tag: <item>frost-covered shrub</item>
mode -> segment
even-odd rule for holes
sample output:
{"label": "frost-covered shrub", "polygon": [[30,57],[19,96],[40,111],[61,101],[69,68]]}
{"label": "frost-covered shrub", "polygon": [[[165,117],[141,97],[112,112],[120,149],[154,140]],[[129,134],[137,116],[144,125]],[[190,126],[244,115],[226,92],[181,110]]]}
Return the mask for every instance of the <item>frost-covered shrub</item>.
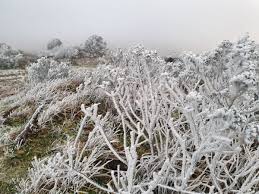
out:
{"label": "frost-covered shrub", "polygon": [[50,81],[56,79],[64,78],[68,76],[70,68],[69,65],[63,62],[60,63],[52,59],[48,59],[48,58],[43,57],[39,59],[38,60],[36,63],[32,63],[27,69],[28,73],[28,79],[29,83],[34,84],[35,84],[46,81]]}
{"label": "frost-covered shrub", "polygon": [[56,38],[51,40],[47,43],[47,50],[51,50],[55,48],[60,47],[62,44],[61,40],[60,40]]}
{"label": "frost-covered shrub", "polygon": [[84,44],[83,48],[85,52],[85,54],[89,57],[99,57],[103,56],[106,52],[107,48],[107,44],[104,40],[103,37],[97,35],[93,35],[89,37]]}
{"label": "frost-covered shrub", "polygon": [[[74,115],[80,110],[80,105],[83,103],[88,103],[91,99],[90,97],[91,91],[95,89],[94,87],[87,90],[82,90],[83,85],[85,76],[89,76],[90,72],[86,69],[70,69],[68,76],[62,78],[50,80],[45,80],[42,82],[27,85],[27,87],[16,95],[3,100],[4,103],[9,105],[10,109],[14,109],[10,115],[10,116],[23,114],[24,115],[30,116],[38,105],[46,101],[51,102],[51,104],[46,105],[39,115],[37,121],[38,119],[38,125],[42,126],[48,122],[54,121],[57,115],[61,116],[68,111],[71,112],[65,116],[72,119]],[[29,107],[30,112],[26,111]]]}
{"label": "frost-covered shrub", "polygon": [[[224,41],[219,47],[212,52],[204,54],[200,56],[189,56],[185,58],[187,61],[189,70],[185,70],[183,79],[188,80],[185,78],[190,77],[190,70],[196,74],[192,78],[192,83],[187,84],[186,81],[181,83],[187,88],[193,88],[205,97],[205,98],[202,102],[209,112],[217,112],[220,110],[222,116],[217,116],[226,126],[222,127],[221,130],[232,129],[241,139],[245,137],[246,125],[255,119],[256,115],[255,116],[256,111],[252,111],[258,102],[258,96],[259,76],[258,72],[259,62],[258,54],[255,43],[246,36],[236,43],[232,43],[228,41]],[[211,120],[207,123],[213,123],[214,128],[215,122],[219,123],[219,121]]]}
{"label": "frost-covered shrub", "polygon": [[0,43],[0,69],[6,69],[15,68],[19,66],[19,64],[18,63],[21,58],[23,58],[23,55],[17,50],[12,49],[10,46],[4,43]]}
{"label": "frost-covered shrub", "polygon": [[12,49],[12,47],[4,43],[0,43],[0,53],[6,56],[11,56],[20,54],[19,53],[19,51]]}
{"label": "frost-covered shrub", "polygon": [[[99,177],[106,171],[105,166],[108,163],[102,160],[110,154],[106,147],[105,141],[97,126],[89,134],[90,139],[79,146],[77,141],[73,142],[68,142],[67,145],[63,146],[62,150],[50,157],[39,160],[35,158],[35,159],[32,163],[32,167],[29,171],[27,179],[22,180],[18,186],[17,186],[19,193],[23,194],[34,193],[39,193],[44,190],[46,190],[51,193],[67,193],[72,192],[76,193],[84,189],[94,188],[100,186],[97,182],[94,187],[89,183],[89,180]],[[105,133],[108,141],[114,141],[116,138],[116,131],[112,130],[112,126],[106,125]],[[87,117],[97,117],[95,113],[97,106],[93,105],[92,107],[87,109],[86,114],[83,120],[85,121]],[[99,122],[105,125],[108,115],[103,118],[99,117]],[[79,136],[82,131],[84,126],[83,122],[79,130]]]}
{"label": "frost-covered shrub", "polygon": [[8,69],[16,67],[15,66],[15,61],[12,59],[8,58],[4,56],[1,56],[0,59],[0,68],[3,69]]}
{"label": "frost-covered shrub", "polygon": [[[101,151],[97,148],[94,148],[90,153],[89,157],[81,156],[74,161],[72,159],[77,156],[75,154],[80,154],[80,150],[72,145],[68,145],[64,147],[61,153],[60,152],[56,154],[50,158],[46,158],[42,160],[35,159],[32,163],[32,169],[30,170],[28,175],[29,179],[21,181],[18,186],[19,193],[23,194],[34,193],[39,193],[47,188],[49,193],[61,193],[76,192],[80,189],[91,187],[84,178],[85,175],[78,174],[83,172],[88,176],[93,178],[101,174],[101,170],[105,167],[99,166],[97,160],[100,155],[97,151]],[[74,171],[77,170],[77,172]]]}
{"label": "frost-covered shrub", "polygon": [[56,47],[50,50],[42,51],[40,54],[41,57],[50,57],[56,59],[54,60],[66,59],[70,59],[74,58],[78,56],[79,52],[78,48],[74,47],[65,47],[61,45],[61,46]]}
{"label": "frost-covered shrub", "polygon": [[[63,153],[57,155],[62,159],[55,161],[56,156],[49,156],[49,162],[39,162],[30,170],[28,179],[21,182],[22,186],[21,192],[28,189],[28,193],[38,192],[45,185],[50,191],[57,192],[56,183],[75,192],[83,185],[87,187],[91,186],[103,192],[110,193],[236,193],[254,193],[258,191],[259,181],[258,106],[258,89],[259,85],[258,64],[258,54],[255,48],[255,44],[248,36],[234,43],[225,40],[213,51],[197,55],[190,53],[183,54],[180,61],[167,63],[153,51],[148,51],[139,45],[126,51],[120,51],[110,58],[107,64],[99,66],[90,73],[86,74],[84,80],[73,93],[66,93],[63,97],[64,101],[60,101],[56,95],[48,92],[52,103],[55,103],[42,120],[59,108],[68,104],[69,99],[75,101],[80,96],[91,98],[106,104],[110,113],[99,115],[97,103],[87,108],[81,107],[84,116],[81,122],[76,138],[72,141],[72,149],[81,148],[80,152],[76,151],[74,155],[69,157]],[[84,149],[88,145],[103,145],[98,154],[94,167],[90,165],[87,172],[77,167],[80,161],[88,161],[89,152]],[[102,156],[120,163],[113,168],[104,167],[102,162],[97,162]],[[88,124],[94,127],[93,134],[85,141],[80,138]],[[91,174],[98,173],[103,178],[101,186]],[[86,159],[77,160],[83,155]],[[69,190],[59,190],[64,193]],[[119,138],[114,134],[119,134]]]}
{"label": "frost-covered shrub", "polygon": [[77,56],[79,52],[78,49],[77,49],[73,47],[67,47],[63,48],[63,47],[59,49],[54,52],[53,55],[55,59],[69,59],[73,58]]}

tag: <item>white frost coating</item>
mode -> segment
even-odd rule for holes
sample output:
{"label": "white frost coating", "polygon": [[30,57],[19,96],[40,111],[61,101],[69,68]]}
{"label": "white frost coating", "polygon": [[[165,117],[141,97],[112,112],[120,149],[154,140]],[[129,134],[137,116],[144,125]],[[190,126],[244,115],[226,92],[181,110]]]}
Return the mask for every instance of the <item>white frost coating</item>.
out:
{"label": "white frost coating", "polygon": [[12,48],[8,45],[4,43],[0,43],[0,70],[3,69],[9,69],[18,67],[18,62],[23,58],[23,54],[19,51]]}
{"label": "white frost coating", "polygon": [[101,36],[95,35],[93,35],[88,38],[83,46],[83,49],[85,53],[88,57],[101,57],[106,53],[107,49],[107,44]]}
{"label": "white frost coating", "polygon": [[54,60],[46,58],[47,57],[43,57],[39,59],[38,59],[36,63],[32,63],[27,69],[28,73],[28,80],[31,84],[35,84],[34,85],[38,83],[61,78],[68,77],[69,72],[70,68],[69,65],[63,62],[60,63]]}
{"label": "white frost coating", "polygon": [[[152,193],[164,194],[173,192],[178,193],[257,193],[259,186],[258,103],[259,76],[258,71],[259,57],[253,41],[246,37],[235,43],[224,41],[213,51],[198,55],[187,53],[181,56],[181,60],[176,63],[166,63],[154,52],[145,50],[141,45],[125,51],[120,51],[111,57],[106,65],[100,65],[89,74],[85,75],[84,81],[71,96],[82,96],[104,104],[81,107],[87,119],[82,120],[81,127],[75,140],[68,145],[61,153],[42,160],[36,160],[33,167],[29,172],[28,179],[21,181],[20,193],[26,193],[39,192],[44,186],[53,192],[74,192],[84,188],[96,188],[104,192],[125,194]],[[83,129],[90,121],[94,126],[86,141],[80,140]],[[107,158],[114,162],[119,161],[115,167],[109,169],[105,164]],[[95,177],[106,177],[100,186]],[[98,109],[103,112],[103,105],[107,106],[108,113],[98,113]],[[47,96],[55,102],[56,96],[51,93]],[[56,108],[62,110],[62,104],[56,103]]]}

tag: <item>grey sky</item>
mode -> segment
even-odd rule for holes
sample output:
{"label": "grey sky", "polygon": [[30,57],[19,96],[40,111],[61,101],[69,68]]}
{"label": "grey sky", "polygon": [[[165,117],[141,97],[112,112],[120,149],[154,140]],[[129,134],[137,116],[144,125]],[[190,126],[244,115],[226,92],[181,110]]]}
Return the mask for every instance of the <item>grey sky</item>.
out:
{"label": "grey sky", "polygon": [[143,43],[146,47],[156,49],[163,54],[168,54],[175,50],[179,51],[186,50],[200,51],[212,48],[220,41],[224,39],[229,39],[233,40],[248,31],[254,39],[259,42],[259,25],[257,21],[259,18],[259,0],[0,0],[0,42],[5,42],[17,48],[28,50],[35,50],[43,49],[48,40],[55,37],[59,38],[64,42],[71,45],[79,44],[83,42],[92,34],[97,34],[101,35],[108,41],[109,45],[116,47],[123,47],[137,43]]}

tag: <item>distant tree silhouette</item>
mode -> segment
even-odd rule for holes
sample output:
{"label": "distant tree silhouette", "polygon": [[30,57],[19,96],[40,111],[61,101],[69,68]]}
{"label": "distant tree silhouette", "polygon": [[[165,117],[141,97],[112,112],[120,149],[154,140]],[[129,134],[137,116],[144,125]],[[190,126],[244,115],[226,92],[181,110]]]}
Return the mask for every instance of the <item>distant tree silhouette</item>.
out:
{"label": "distant tree silhouette", "polygon": [[53,48],[59,47],[63,44],[62,43],[60,39],[55,38],[55,39],[50,40],[47,45],[47,49],[50,50],[55,49]]}

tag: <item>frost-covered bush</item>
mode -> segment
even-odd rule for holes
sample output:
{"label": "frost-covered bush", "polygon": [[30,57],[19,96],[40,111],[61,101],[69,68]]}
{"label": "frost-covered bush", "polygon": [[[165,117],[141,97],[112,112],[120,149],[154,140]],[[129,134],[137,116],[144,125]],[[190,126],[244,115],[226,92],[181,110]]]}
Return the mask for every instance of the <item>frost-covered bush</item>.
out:
{"label": "frost-covered bush", "polygon": [[[87,108],[83,104],[81,109],[84,114],[77,135],[70,145],[71,150],[80,149],[69,154],[61,153],[42,160],[36,160],[34,167],[29,172],[29,177],[21,182],[20,192],[27,193],[40,192],[44,187],[53,192],[71,192],[78,192],[85,187],[93,187],[105,193],[162,193],[257,193],[259,186],[259,163],[258,122],[259,60],[255,44],[247,36],[234,43],[225,40],[213,51],[197,55],[190,53],[183,54],[180,61],[167,63],[154,52],[145,50],[141,45],[125,51],[119,51],[111,57],[108,63],[100,66],[85,76],[84,82],[80,84],[72,95],[67,93],[66,99],[75,95],[93,98],[108,107],[106,114],[100,114],[97,103]],[[87,149],[89,144],[97,146],[102,145],[97,156],[93,156]],[[86,141],[81,138],[85,128],[92,126],[93,130]],[[114,168],[107,167],[103,162],[108,160],[119,161]],[[70,100],[64,100],[64,102],[56,105],[52,111],[64,106]],[[95,158],[94,166],[83,163],[90,158]],[[96,174],[103,179],[100,185],[96,177],[90,176]],[[87,170],[77,168],[82,164]],[[57,99],[54,94],[49,94],[53,99]]]}
{"label": "frost-covered bush", "polygon": [[[67,193],[72,192],[76,193],[84,189],[94,188],[100,184],[92,182],[95,186],[89,185],[89,180],[100,177],[106,171],[105,167],[107,162],[101,160],[110,154],[109,153],[106,148],[105,140],[103,138],[97,126],[89,133],[89,140],[79,145],[77,144],[78,139],[74,142],[68,142],[67,145],[63,146],[62,150],[49,158],[46,158],[42,160],[35,159],[32,164],[32,168],[29,170],[28,179],[22,180],[18,186],[19,193],[23,194],[32,193],[39,193],[44,190],[53,193]],[[114,141],[116,138],[116,131],[112,130],[112,126],[106,125],[105,133],[108,141]],[[86,114],[84,120],[89,117],[95,117],[97,116],[95,112],[97,107],[95,104],[94,106],[85,110]],[[107,114],[104,118],[98,117],[100,123],[105,124],[108,118]],[[78,137],[80,136],[84,126],[83,122],[79,130]]]}
{"label": "frost-covered bush", "polygon": [[[8,104],[12,112],[8,114],[10,118],[17,115],[25,115],[29,117],[37,107],[40,104],[44,102],[51,102],[51,104],[47,104],[37,117],[38,125],[41,126],[49,122],[55,121],[56,117],[58,116],[62,118],[66,117],[72,119],[76,113],[80,110],[80,105],[83,103],[90,103],[91,99],[89,95],[94,93],[89,91],[96,89],[93,87],[91,88],[82,90],[82,86],[84,85],[84,78],[90,74],[89,70],[76,68],[77,69],[72,69],[68,68],[70,69],[68,75],[62,78],[50,80],[45,80],[41,82],[37,83],[29,83],[24,90],[20,92],[16,95],[2,100],[3,103]],[[92,97],[93,101],[96,98]]]}
{"label": "frost-covered bush", "polygon": [[69,65],[63,62],[60,62],[60,63],[52,59],[49,59],[45,57],[41,57],[43,58],[38,59],[36,63],[32,63],[27,69],[28,73],[28,80],[30,84],[35,84],[46,81],[50,81],[56,79],[64,78],[68,76],[70,68]]}
{"label": "frost-covered bush", "polygon": [[12,49],[10,46],[4,43],[0,43],[0,69],[6,69],[15,68],[19,66],[19,61],[22,57],[23,59],[23,55],[17,50]]}
{"label": "frost-covered bush", "polygon": [[[258,70],[259,65],[258,54],[255,43],[246,36],[238,41],[237,43],[232,43],[228,41],[224,41],[219,47],[212,52],[201,55],[202,56],[187,55],[185,59],[188,68],[190,68],[183,77],[184,82],[181,84],[187,88],[194,88],[199,93],[206,97],[202,102],[210,115],[212,115],[208,122],[212,125],[215,131],[215,123],[222,131],[226,130],[230,130],[238,135],[240,139],[247,141],[246,133],[247,124],[254,121],[257,116],[257,111],[252,111],[258,102],[259,77]],[[190,71],[194,72],[197,76],[193,76],[191,81],[188,85],[186,77],[190,77]]]}
{"label": "frost-covered bush", "polygon": [[83,49],[88,57],[101,57],[106,53],[107,49],[107,44],[104,40],[103,37],[97,35],[93,35],[89,37],[84,44]]}
{"label": "frost-covered bush", "polygon": [[1,69],[9,69],[15,67],[15,61],[11,59],[4,56],[1,56],[0,59],[0,65]]}
{"label": "frost-covered bush", "polygon": [[47,43],[47,50],[51,50],[55,48],[60,47],[62,44],[61,40],[56,38],[51,40]]}
{"label": "frost-covered bush", "polygon": [[61,46],[56,47],[50,50],[43,51],[40,53],[40,57],[50,57],[56,59],[54,60],[70,59],[74,58],[78,56],[79,52],[78,48],[74,47],[65,47],[61,45]]}
{"label": "frost-covered bush", "polygon": [[71,47],[67,47],[63,48],[63,47],[59,49],[54,52],[53,55],[55,59],[69,59],[73,58],[77,56],[79,52],[77,48]]}

